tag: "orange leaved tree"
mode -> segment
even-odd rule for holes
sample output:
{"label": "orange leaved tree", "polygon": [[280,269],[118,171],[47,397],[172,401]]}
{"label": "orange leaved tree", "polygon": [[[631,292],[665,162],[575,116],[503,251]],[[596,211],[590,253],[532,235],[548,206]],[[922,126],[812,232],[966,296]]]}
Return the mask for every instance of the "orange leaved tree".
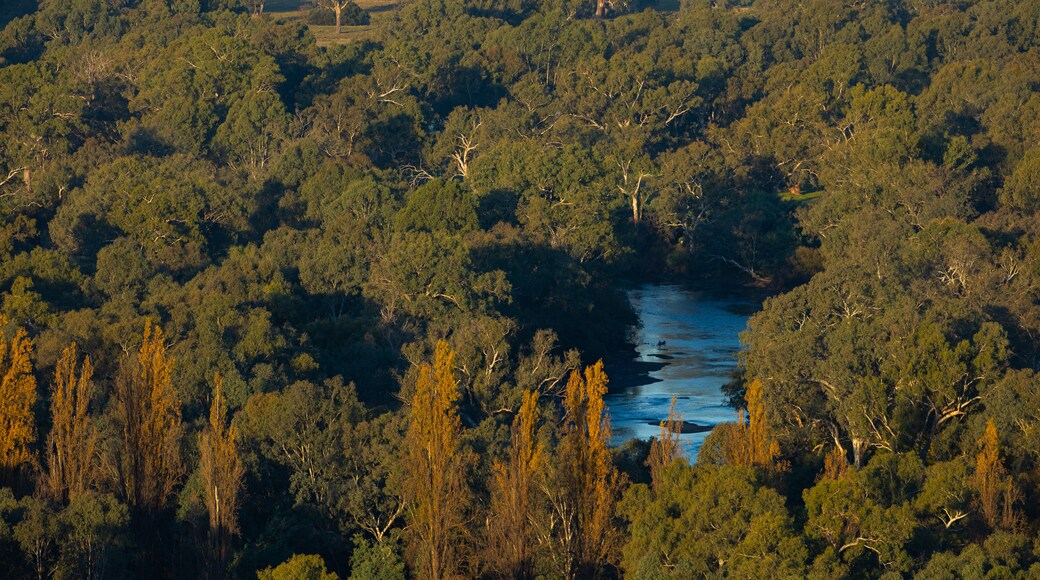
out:
{"label": "orange leaved tree", "polygon": [[94,425],[88,413],[92,389],[93,367],[89,356],[85,357],[81,366],[77,370],[77,344],[73,343],[64,350],[56,368],[52,387],[51,402],[52,427],[47,442],[47,469],[45,482],[49,495],[58,502],[73,501],[91,488],[97,471],[96,455],[98,436]]}
{"label": "orange leaved tree", "polygon": [[31,447],[36,440],[36,432],[33,408],[37,399],[37,386],[32,367],[33,346],[24,329],[19,329],[11,340],[7,341],[0,337],[0,485],[10,485],[23,467],[34,465],[36,459]]}
{"label": "orange leaved tree", "polygon": [[491,485],[491,505],[488,527],[487,563],[503,577],[520,578],[532,578],[534,573],[534,558],[537,545],[537,537],[531,525],[538,511],[536,492],[545,461],[545,453],[542,445],[537,441],[538,394],[535,390],[524,393],[520,410],[512,423],[512,443],[508,463],[495,463]]}
{"label": "orange leaved tree", "polygon": [[244,477],[244,467],[237,452],[237,429],[228,424],[226,405],[222,392],[222,378],[218,373],[215,377],[215,388],[209,416],[209,421],[198,439],[200,456],[199,465],[201,479],[209,520],[211,560],[215,578],[225,576],[232,536],[238,532],[237,519],[238,500]]}
{"label": "orange leaved tree", "polygon": [[744,395],[747,403],[746,418],[742,411],[736,428],[731,431],[724,447],[724,455],[727,463],[738,465],[763,467],[773,469],[779,454],[779,447],[772,435],[766,414],[766,409],[763,399],[763,388],[760,380],[756,379],[750,382]]}
{"label": "orange leaved tree", "polygon": [[433,365],[424,364],[420,368],[411,402],[410,421],[406,437],[404,492],[407,504],[409,549],[419,576],[435,580],[460,576],[465,556],[465,524],[470,503],[470,493],[464,475],[469,460],[460,448],[461,422],[456,408],[459,392],[453,369],[455,356],[444,341],[438,341]]}
{"label": "orange leaved tree", "polygon": [[166,507],[183,472],[180,445],[182,431],[180,404],[172,386],[171,375],[173,360],[168,358],[162,330],[148,320],[145,325],[143,341],[137,356],[125,358],[116,381],[116,407],[122,433],[122,444],[119,463],[120,479],[127,502],[134,508],[148,512],[157,512]]}
{"label": "orange leaved tree", "polygon": [[652,485],[655,490],[660,486],[662,472],[676,459],[684,455],[680,440],[680,436],[684,422],[681,414],[676,410],[677,398],[673,395],[666,420],[660,423],[660,432],[658,437],[652,441],[646,464],[650,472]]}
{"label": "orange leaved tree", "polygon": [[607,390],[607,378],[601,361],[586,368],[584,374],[573,370],[567,384],[563,403],[565,412],[551,480],[544,487],[552,512],[552,532],[557,548],[556,559],[561,565],[561,572],[568,577],[585,577],[597,575],[602,565],[615,559],[619,547],[620,535],[615,523],[615,508],[621,489],[621,479],[612,461],[608,448],[610,433],[609,419],[605,415],[603,397]]}

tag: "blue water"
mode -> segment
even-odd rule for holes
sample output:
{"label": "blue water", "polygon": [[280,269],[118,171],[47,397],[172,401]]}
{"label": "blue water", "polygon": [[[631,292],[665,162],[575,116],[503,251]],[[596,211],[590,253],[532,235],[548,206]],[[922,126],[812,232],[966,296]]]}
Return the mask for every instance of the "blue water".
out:
{"label": "blue water", "polygon": [[[613,432],[613,442],[617,444],[634,437],[647,439],[660,433],[659,422],[666,418],[672,397],[677,397],[677,408],[685,421],[707,426],[735,420],[736,411],[727,405],[721,387],[730,380],[732,371],[736,368],[740,333],[744,330],[748,316],[760,307],[756,302],[722,299],[674,285],[649,285],[630,291],[629,298],[641,322],[635,339],[639,362],[665,364],[660,369],[650,371],[643,384],[618,391],[612,388],[605,398]],[[693,460],[708,433],[681,434],[681,439],[689,457]]]}

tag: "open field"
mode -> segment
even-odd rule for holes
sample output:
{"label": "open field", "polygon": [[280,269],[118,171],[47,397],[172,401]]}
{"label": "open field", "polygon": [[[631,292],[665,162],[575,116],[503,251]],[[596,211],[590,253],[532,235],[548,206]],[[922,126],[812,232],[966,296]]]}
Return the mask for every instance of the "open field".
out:
{"label": "open field", "polygon": [[[343,44],[358,40],[373,39],[377,36],[378,24],[412,0],[356,0],[358,5],[370,14],[370,23],[366,25],[352,26],[343,26],[342,33],[337,35],[334,26],[308,25],[320,45]],[[306,22],[308,13],[314,5],[313,0],[268,0],[265,6],[265,12],[276,18],[287,18]],[[675,12],[679,10],[679,0],[656,0],[652,7],[663,12]]]}
{"label": "open field", "polygon": [[[319,45],[326,46],[332,44],[344,44],[354,41],[374,38],[380,21],[388,17],[410,0],[357,0],[358,5],[369,13],[370,21],[369,25],[349,26],[343,26],[342,33],[337,36],[335,26],[309,25],[310,29],[315,36]],[[272,17],[298,20],[306,22],[307,15],[313,5],[313,1],[305,0],[269,0],[265,7],[265,12],[269,13]]]}

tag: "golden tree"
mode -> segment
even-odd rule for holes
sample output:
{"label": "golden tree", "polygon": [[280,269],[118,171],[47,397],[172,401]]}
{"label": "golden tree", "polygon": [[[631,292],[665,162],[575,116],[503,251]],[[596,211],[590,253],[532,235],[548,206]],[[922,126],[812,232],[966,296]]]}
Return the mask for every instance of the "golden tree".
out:
{"label": "golden tree", "polygon": [[658,437],[652,441],[646,464],[650,471],[652,485],[654,489],[658,488],[663,470],[675,460],[683,455],[683,451],[680,440],[680,436],[684,422],[682,416],[676,409],[677,399],[673,395],[666,420],[660,423],[660,432]]}
{"label": "golden tree", "polygon": [[544,448],[537,440],[538,392],[532,391],[524,393],[521,407],[512,425],[512,444],[508,463],[496,462],[493,468],[493,476],[491,488],[491,506],[488,524],[487,562],[498,573],[506,577],[519,578],[532,578],[534,571],[533,567],[537,538],[532,529],[532,521],[536,516],[535,495],[537,480],[545,462]]}
{"label": "golden tree", "polygon": [[763,390],[761,380],[755,379],[748,385],[745,395],[747,404],[746,417],[742,410],[738,419],[737,428],[731,431],[724,447],[725,461],[730,464],[774,468],[776,460],[779,455],[779,445],[773,438],[766,414],[766,409],[763,399]]}
{"label": "golden tree", "polygon": [[439,341],[436,346],[433,366],[426,364],[421,366],[411,401],[410,422],[406,436],[406,470],[404,488],[409,518],[408,533],[410,550],[420,577],[436,580],[460,576],[464,557],[466,515],[470,502],[470,492],[464,479],[468,459],[460,449],[461,422],[455,406],[460,394],[453,370],[455,355],[444,341]]}
{"label": "golden tree", "polygon": [[565,414],[555,465],[554,481],[544,487],[553,510],[555,533],[565,574],[572,577],[595,575],[601,564],[614,560],[619,544],[619,533],[614,522],[616,505],[621,489],[621,480],[609,454],[608,445],[610,434],[609,418],[605,416],[603,396],[607,390],[607,377],[600,361],[585,369],[584,375],[577,371],[572,372],[567,384],[563,401]]}
{"label": "golden tree", "polygon": [[979,443],[982,447],[976,458],[976,468],[972,478],[972,483],[976,491],[979,510],[986,524],[992,529],[999,527],[1014,528],[1019,524],[1020,514],[1014,509],[1014,503],[1019,498],[1019,493],[1012,479],[1008,474],[1000,456],[998,432],[992,419],[989,419]]}
{"label": "golden tree", "polygon": [[209,416],[209,423],[199,436],[200,472],[208,514],[213,567],[216,577],[222,577],[226,572],[226,566],[232,536],[238,532],[237,521],[238,498],[243,482],[244,468],[238,455],[236,443],[237,431],[235,427],[228,424],[226,405],[222,393],[222,378],[218,373],[215,377],[215,388]]}
{"label": "golden tree", "polygon": [[52,427],[48,438],[46,484],[51,497],[60,502],[71,501],[81,496],[92,487],[96,472],[97,432],[88,414],[88,410],[91,396],[93,368],[89,356],[85,357],[81,367],[77,371],[77,344],[73,343],[64,350],[55,370],[51,399]]}
{"label": "golden tree", "polygon": [[116,381],[116,396],[118,417],[121,424],[123,440],[119,465],[122,484],[128,503],[135,508],[154,513],[165,508],[182,473],[180,442],[182,432],[180,405],[172,386],[171,375],[173,360],[167,357],[162,329],[146,320],[142,345],[137,356],[126,358]]}
{"label": "golden tree", "polygon": [[35,463],[36,459],[31,447],[36,440],[36,432],[33,408],[37,399],[37,386],[32,367],[33,346],[24,329],[19,329],[9,343],[0,336],[0,484],[11,484],[21,468]]}

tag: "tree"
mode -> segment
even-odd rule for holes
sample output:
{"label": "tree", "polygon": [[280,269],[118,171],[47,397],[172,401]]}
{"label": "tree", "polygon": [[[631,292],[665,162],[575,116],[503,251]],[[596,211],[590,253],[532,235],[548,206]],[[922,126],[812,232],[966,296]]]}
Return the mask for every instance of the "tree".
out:
{"label": "tree", "polygon": [[595,575],[603,564],[613,561],[619,548],[620,534],[614,523],[616,503],[622,486],[622,480],[613,464],[607,447],[610,436],[609,418],[604,415],[603,395],[607,392],[607,377],[603,370],[603,362],[585,368],[584,375],[578,370],[572,371],[566,387],[563,403],[565,413],[551,481],[542,486],[550,501],[555,531],[553,535],[559,548],[558,561],[562,563],[564,572],[569,578]]}
{"label": "tree", "polygon": [[96,429],[88,413],[93,385],[92,381],[93,367],[89,356],[85,357],[77,373],[77,346],[75,342],[64,349],[56,368],[51,398],[51,407],[52,426],[47,445],[47,471],[45,481],[51,498],[59,502],[73,501],[91,489],[96,475],[96,456],[98,437]]}
{"label": "tree", "polygon": [[[343,437],[343,447],[344,465],[346,469],[345,488],[339,495],[340,505],[350,516],[356,526],[373,537],[380,545],[395,528],[407,506],[400,494],[400,465],[399,460],[403,437],[403,418],[395,413],[385,413],[368,421],[358,422],[346,427]],[[386,546],[373,547],[374,552],[385,553]],[[396,543],[400,540],[395,537],[389,542]]]}
{"label": "tree", "polygon": [[905,570],[911,562],[905,548],[913,537],[916,523],[910,505],[900,502],[884,501],[870,485],[870,474],[863,470],[857,471],[851,470],[840,480],[824,479],[803,493],[808,518],[805,524],[805,534],[810,538],[824,541],[830,546],[821,558],[831,557],[849,564],[857,562],[869,562],[870,555],[877,559],[869,565],[895,570]]}
{"label": "tree", "polygon": [[61,534],[55,513],[45,501],[38,500],[31,496],[25,496],[19,503],[23,511],[21,520],[13,529],[13,535],[23,553],[26,560],[31,566],[38,580],[42,580],[48,577],[53,566],[56,554],[56,545]]}
{"label": "tree", "polygon": [[663,471],[676,459],[684,455],[680,440],[683,423],[682,415],[676,409],[677,398],[673,395],[670,405],[667,419],[660,424],[660,435],[652,441],[650,451],[646,463],[650,471],[653,490],[658,488]]}
{"label": "tree", "polygon": [[0,336],[0,435],[0,482],[11,484],[20,469],[35,462],[35,455],[31,447],[37,438],[33,408],[37,400],[36,383],[32,366],[33,345],[24,329],[19,329],[9,343]]}
{"label": "tree", "polygon": [[[345,427],[363,423],[364,409],[358,400],[353,384],[344,385],[338,378],[319,385],[303,381],[292,384],[280,392],[261,393],[251,396],[237,421],[243,435],[243,447],[255,447],[268,460],[281,465],[288,471],[289,489],[295,503],[301,506],[314,506],[329,518],[338,516],[337,510],[343,506],[356,517],[354,494],[358,487],[368,489],[370,482],[360,482],[353,486],[348,482],[367,468],[368,464],[361,466],[345,461],[344,443],[352,444],[358,428],[344,434]],[[384,502],[381,498],[369,497],[364,508],[382,515]],[[374,526],[386,522],[378,517],[371,522]],[[380,473],[371,473],[374,478],[379,481]]]}
{"label": "tree", "polygon": [[807,552],[803,541],[796,533],[782,496],[772,489],[757,483],[754,471],[746,467],[732,466],[690,466],[683,461],[676,461],[664,469],[653,492],[644,484],[635,485],[626,492],[618,509],[629,522],[630,535],[623,549],[622,567],[626,577],[642,579],[671,578],[735,577],[749,578],[802,576]]}
{"label": "tree", "polygon": [[257,580],[338,580],[338,575],[333,572],[328,572],[324,560],[319,555],[302,555],[296,554],[273,569],[269,567],[257,572]]}
{"label": "tree", "polygon": [[210,545],[212,552],[214,577],[223,577],[226,573],[226,566],[229,553],[231,536],[238,533],[237,517],[238,501],[243,482],[245,469],[237,452],[237,428],[227,424],[226,404],[222,396],[222,378],[218,373],[215,377],[215,387],[208,425],[199,436],[200,466],[201,478],[207,511],[209,515]]}
{"label": "tree", "polygon": [[70,501],[70,505],[57,516],[63,530],[61,545],[61,562],[66,569],[82,578],[99,579],[108,576],[120,577],[120,551],[127,548],[130,518],[127,506],[108,494],[100,495],[91,490]]}
{"label": "tree", "polygon": [[410,522],[407,529],[415,564],[420,576],[437,580],[461,574],[466,514],[470,500],[464,476],[468,459],[460,448],[461,422],[455,406],[460,395],[454,374],[455,354],[443,340],[436,345],[433,365],[425,364],[420,367],[411,401],[411,421],[407,432],[405,458],[407,469],[404,485]]}
{"label": "tree", "polygon": [[984,522],[990,529],[1014,527],[1017,518],[1013,503],[1018,496],[1012,478],[1008,475],[1001,458],[997,429],[992,419],[987,422],[983,435],[979,441],[981,448],[976,458],[976,466],[971,482],[977,493],[977,503]]}
{"label": "tree", "polygon": [[406,580],[406,568],[400,554],[400,539],[395,529],[389,537],[374,542],[367,539],[359,534],[354,536],[354,551],[351,558],[351,580]]}
{"label": "tree", "polygon": [[344,13],[354,2],[354,0],[316,0],[317,6],[333,12],[335,16],[336,24],[336,33],[340,35],[342,26],[342,17]]}
{"label": "tree", "polygon": [[530,524],[535,519],[537,507],[535,494],[545,460],[545,453],[542,445],[537,441],[538,399],[537,391],[524,392],[522,404],[512,426],[512,445],[508,463],[495,463],[492,476],[487,555],[487,561],[494,570],[505,577],[518,578],[532,578],[534,574],[534,560],[537,539]]}
{"label": "tree", "polygon": [[119,465],[121,482],[125,496],[132,507],[147,512],[158,512],[167,506],[174,489],[182,474],[180,440],[182,431],[180,405],[171,383],[172,359],[167,358],[163,331],[147,319],[142,344],[136,357],[125,357],[115,383],[117,412],[122,432],[122,445]]}
{"label": "tree", "polygon": [[755,378],[748,386],[745,395],[747,406],[746,410],[747,416],[746,420],[742,410],[735,430],[730,431],[724,449],[724,453],[727,463],[736,465],[753,466],[772,468],[779,454],[779,445],[772,437],[763,400],[763,393],[761,381]]}

